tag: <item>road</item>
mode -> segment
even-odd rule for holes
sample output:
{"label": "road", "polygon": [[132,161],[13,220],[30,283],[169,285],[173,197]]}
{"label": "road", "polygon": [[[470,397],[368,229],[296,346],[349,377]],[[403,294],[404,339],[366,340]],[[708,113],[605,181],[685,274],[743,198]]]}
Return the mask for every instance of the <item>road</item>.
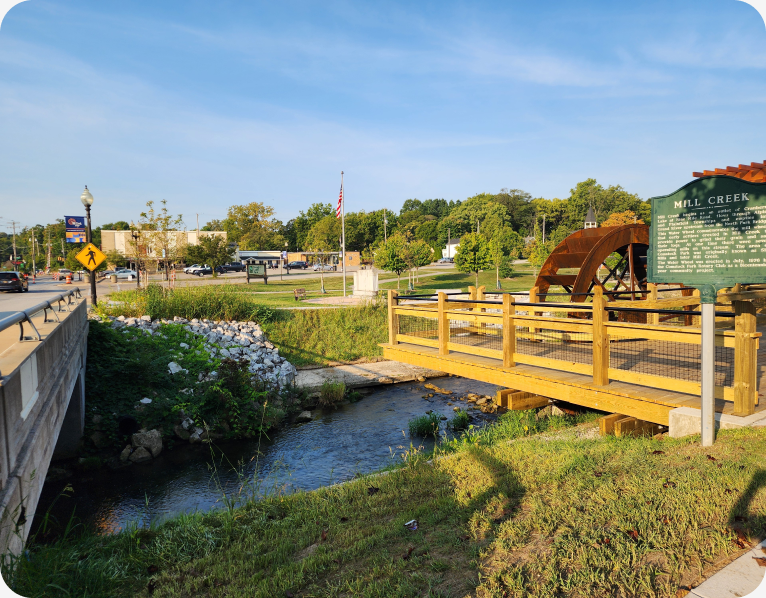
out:
{"label": "road", "polygon": [[58,281],[53,281],[46,276],[42,280],[38,278],[37,282],[29,285],[29,292],[22,293],[8,292],[0,292],[0,319],[19,311],[32,307],[46,300],[71,288],[79,287],[83,295],[89,295],[89,289],[85,282],[69,285],[63,285]]}

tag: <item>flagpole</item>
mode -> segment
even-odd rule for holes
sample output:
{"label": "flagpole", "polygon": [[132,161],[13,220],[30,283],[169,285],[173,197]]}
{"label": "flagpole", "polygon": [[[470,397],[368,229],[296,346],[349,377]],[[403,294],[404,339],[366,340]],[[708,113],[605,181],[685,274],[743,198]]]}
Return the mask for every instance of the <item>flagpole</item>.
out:
{"label": "flagpole", "polygon": [[345,195],[343,187],[343,178],[344,172],[341,170],[341,191],[342,197],[341,201],[342,219],[342,262],[343,284],[343,297],[346,297],[346,271],[345,238]]}

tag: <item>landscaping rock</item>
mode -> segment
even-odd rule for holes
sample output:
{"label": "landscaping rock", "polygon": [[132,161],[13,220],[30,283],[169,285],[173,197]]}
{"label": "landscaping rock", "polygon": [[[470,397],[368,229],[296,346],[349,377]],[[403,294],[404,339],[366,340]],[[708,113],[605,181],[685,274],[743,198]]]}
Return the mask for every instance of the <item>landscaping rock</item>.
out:
{"label": "landscaping rock", "polygon": [[153,457],[157,457],[161,453],[163,446],[161,433],[157,429],[146,432],[139,432],[132,435],[132,443],[134,447],[147,449]]}
{"label": "landscaping rock", "polygon": [[183,440],[189,440],[191,435],[188,430],[183,428],[179,423],[174,426],[174,432],[177,437]]}
{"label": "landscaping rock", "polygon": [[146,461],[151,460],[152,456],[150,452],[146,448],[142,447],[138,447],[130,454],[128,458],[131,462],[136,463],[142,462]]}
{"label": "landscaping rock", "polygon": [[170,362],[168,365],[168,369],[170,374],[175,374],[179,372],[183,371],[183,369],[180,365],[175,362]]}

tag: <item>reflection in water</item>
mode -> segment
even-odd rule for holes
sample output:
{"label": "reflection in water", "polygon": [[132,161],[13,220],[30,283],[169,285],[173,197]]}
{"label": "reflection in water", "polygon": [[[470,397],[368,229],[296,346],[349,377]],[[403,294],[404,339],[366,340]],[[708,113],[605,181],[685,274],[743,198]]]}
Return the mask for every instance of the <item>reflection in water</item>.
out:
{"label": "reflection in water", "polygon": [[[499,387],[460,378],[446,377],[438,380],[437,385],[457,392],[453,397],[438,395],[429,400],[421,398],[425,391],[420,383],[408,383],[383,387],[357,403],[346,405],[334,411],[314,411],[314,421],[285,428],[260,441],[234,441],[212,449],[209,445],[180,446],[174,450],[165,450],[156,460],[115,470],[102,469],[96,472],[86,472],[63,481],[46,483],[37,509],[38,517],[55,501],[50,512],[64,524],[74,510],[78,518],[106,534],[118,531],[131,522],[144,525],[186,512],[203,511],[224,506],[226,502],[252,496],[253,492],[263,493],[308,490],[350,479],[356,475],[380,468],[397,459],[413,445],[431,449],[434,441],[408,437],[407,425],[409,420],[431,409],[448,417],[452,417],[453,407],[446,403],[459,394],[470,392],[493,395]],[[75,489],[71,498],[57,497],[67,483]],[[464,402],[454,400],[454,406],[465,406]]]}

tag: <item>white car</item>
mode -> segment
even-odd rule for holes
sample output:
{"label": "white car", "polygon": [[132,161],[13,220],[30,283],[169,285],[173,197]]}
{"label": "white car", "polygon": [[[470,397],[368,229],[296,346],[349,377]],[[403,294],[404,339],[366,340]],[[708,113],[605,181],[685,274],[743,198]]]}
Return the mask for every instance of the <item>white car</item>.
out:
{"label": "white car", "polygon": [[137,273],[135,271],[127,269],[123,269],[116,272],[116,276],[118,280],[121,279],[129,279],[132,275],[133,279],[137,277]]}
{"label": "white car", "polygon": [[188,274],[189,272],[190,274],[190,270],[203,267],[199,264],[194,264],[183,269],[183,272]]}
{"label": "white car", "polygon": [[324,264],[322,265],[318,263],[314,265],[313,270],[316,271],[336,271],[337,269],[337,265],[329,264]]}

